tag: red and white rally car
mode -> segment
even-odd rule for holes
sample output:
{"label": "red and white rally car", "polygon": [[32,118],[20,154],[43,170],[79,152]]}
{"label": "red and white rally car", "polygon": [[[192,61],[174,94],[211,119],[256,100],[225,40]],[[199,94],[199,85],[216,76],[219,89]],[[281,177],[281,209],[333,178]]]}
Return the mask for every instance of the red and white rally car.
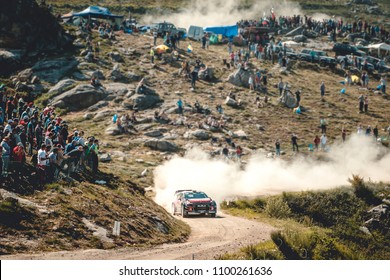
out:
{"label": "red and white rally car", "polygon": [[180,214],[184,217],[188,217],[190,215],[208,215],[212,217],[216,217],[217,211],[217,203],[209,197],[203,192],[192,190],[177,190],[174,196],[174,200],[172,204],[172,215]]}

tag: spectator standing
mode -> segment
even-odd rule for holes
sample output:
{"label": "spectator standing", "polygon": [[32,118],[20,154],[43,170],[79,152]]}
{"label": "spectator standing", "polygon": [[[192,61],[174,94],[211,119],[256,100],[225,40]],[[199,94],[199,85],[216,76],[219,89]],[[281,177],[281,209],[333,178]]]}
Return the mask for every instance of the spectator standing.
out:
{"label": "spectator standing", "polygon": [[296,148],[296,151],[299,152],[298,143],[297,145],[298,136],[297,138],[296,134],[293,134],[291,138],[292,146],[294,152]]}
{"label": "spectator standing", "polygon": [[362,113],[364,108],[364,98],[363,94],[361,94],[358,99],[359,101],[359,112]]}
{"label": "spectator standing", "polygon": [[386,94],[386,88],[387,82],[384,76],[382,76],[380,80],[381,90],[383,94]]}
{"label": "spectator standing", "polygon": [[278,140],[276,140],[275,145],[276,156],[280,156],[281,153],[279,152],[281,151],[280,148],[281,144],[280,146],[280,141]]}
{"label": "spectator standing", "polygon": [[364,98],[364,112],[367,113],[368,111],[368,103],[369,105],[368,101],[368,97],[367,94]]}
{"label": "spectator standing", "polygon": [[9,144],[10,143],[10,139],[9,136],[5,136],[0,145],[2,149],[2,175],[3,177],[7,177],[9,173],[8,172],[9,163],[10,159],[11,152],[11,148]]}
{"label": "spectator standing", "polygon": [[317,134],[314,139],[315,150],[316,149],[317,151],[320,143],[320,139]]}
{"label": "spectator standing", "polygon": [[321,97],[323,100],[325,93],[325,85],[324,81],[322,81],[320,87],[320,91]]}

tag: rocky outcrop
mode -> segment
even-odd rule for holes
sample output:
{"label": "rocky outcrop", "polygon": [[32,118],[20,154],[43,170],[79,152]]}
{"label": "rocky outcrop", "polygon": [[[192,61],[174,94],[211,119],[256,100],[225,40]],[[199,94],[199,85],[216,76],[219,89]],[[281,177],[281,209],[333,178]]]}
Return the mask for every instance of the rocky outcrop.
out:
{"label": "rocky outcrop", "polygon": [[105,98],[106,94],[105,90],[102,88],[97,88],[90,85],[80,85],[72,89],[57,96],[49,103],[54,106],[72,111],[79,110],[86,108],[96,103]]}
{"label": "rocky outcrop", "polygon": [[40,78],[41,81],[45,81],[53,84],[57,83],[65,76],[73,70],[78,65],[78,61],[74,58],[59,58],[52,60],[42,60],[37,62],[32,68],[33,73]]}
{"label": "rocky outcrop", "polygon": [[187,132],[184,137],[189,138],[195,138],[199,140],[206,140],[210,139],[211,135],[208,131],[200,129],[193,131],[191,131]]}
{"label": "rocky outcrop", "polygon": [[[21,60],[23,55],[23,52],[19,50],[2,50],[1,48],[0,53],[0,75],[7,75],[11,73],[17,69],[20,65]],[[0,45],[2,44],[1,37],[0,38]],[[0,35],[1,33],[1,28],[0,30]]]}
{"label": "rocky outcrop", "polygon": [[66,80],[62,80],[55,85],[55,86],[50,89],[48,93],[50,94],[57,95],[62,93],[66,91],[75,86],[76,82],[75,80],[69,79],[64,79]]}
{"label": "rocky outcrop", "polygon": [[57,52],[62,49],[72,47],[73,37],[66,33],[56,19],[46,7],[39,6],[35,0],[19,0],[17,1],[2,1],[0,12],[0,44],[3,48],[18,49],[24,49],[28,51],[45,51],[43,52],[53,51]]}
{"label": "rocky outcrop", "polygon": [[145,146],[155,150],[157,150],[165,152],[177,152],[179,149],[177,145],[169,141],[161,140],[149,140],[144,143]]}
{"label": "rocky outcrop", "polygon": [[242,68],[237,69],[234,73],[230,74],[228,78],[228,82],[232,84],[237,86],[249,88],[249,82],[248,84],[249,78],[249,77],[253,75],[253,72],[250,70],[244,70],[244,68],[240,67]]}
{"label": "rocky outcrop", "polygon": [[297,107],[297,101],[295,97],[291,92],[284,92],[282,96],[279,99],[280,102],[289,108],[292,108],[290,109]]}

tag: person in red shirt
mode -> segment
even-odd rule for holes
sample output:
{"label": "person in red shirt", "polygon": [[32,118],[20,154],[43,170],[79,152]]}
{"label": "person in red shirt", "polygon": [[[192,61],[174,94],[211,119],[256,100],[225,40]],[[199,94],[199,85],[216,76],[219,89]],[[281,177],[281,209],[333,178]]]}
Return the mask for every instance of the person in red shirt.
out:
{"label": "person in red shirt", "polygon": [[14,148],[12,152],[13,159],[15,167],[15,171],[19,174],[19,177],[22,173],[23,167],[26,157],[23,145],[20,141]]}
{"label": "person in red shirt", "polygon": [[317,134],[314,139],[315,149],[318,150],[318,146],[320,142],[320,139]]}

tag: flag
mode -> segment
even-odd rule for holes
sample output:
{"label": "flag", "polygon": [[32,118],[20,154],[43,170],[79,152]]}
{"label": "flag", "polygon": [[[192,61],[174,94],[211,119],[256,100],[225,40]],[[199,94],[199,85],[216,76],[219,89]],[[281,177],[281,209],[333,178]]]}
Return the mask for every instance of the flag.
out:
{"label": "flag", "polygon": [[275,21],[276,18],[273,7],[271,10],[271,16],[273,21]]}

